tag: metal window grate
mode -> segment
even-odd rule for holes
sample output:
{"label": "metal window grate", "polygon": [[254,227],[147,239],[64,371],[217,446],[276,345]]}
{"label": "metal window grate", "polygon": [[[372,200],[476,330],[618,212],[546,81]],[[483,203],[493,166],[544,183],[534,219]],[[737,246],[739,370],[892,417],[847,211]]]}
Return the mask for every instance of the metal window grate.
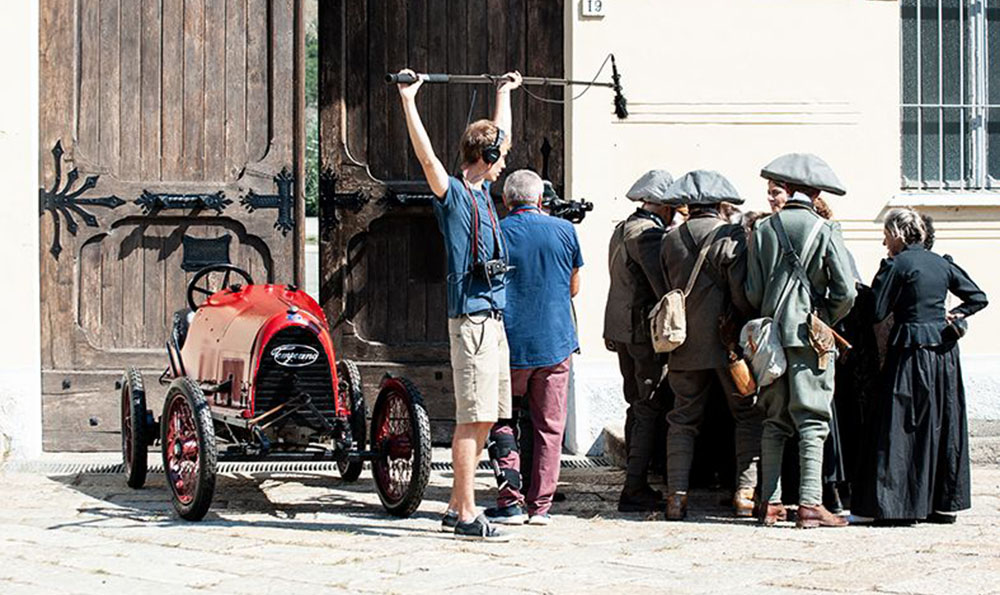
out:
{"label": "metal window grate", "polygon": [[902,188],[907,189],[934,190],[969,190],[1000,189],[1000,58],[990,56],[1000,53],[1000,0],[901,0],[901,100]]}

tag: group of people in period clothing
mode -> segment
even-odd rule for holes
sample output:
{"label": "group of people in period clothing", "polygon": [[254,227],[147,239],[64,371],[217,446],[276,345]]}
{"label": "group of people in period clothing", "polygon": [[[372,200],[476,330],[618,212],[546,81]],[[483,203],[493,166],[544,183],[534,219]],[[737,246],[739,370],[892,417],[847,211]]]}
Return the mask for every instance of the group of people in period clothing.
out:
{"label": "group of people in period clothing", "polygon": [[[822,193],[842,196],[847,192],[830,167],[814,154],[783,155],[762,168],[772,214],[738,212],[743,200],[725,177],[713,171],[695,170],[674,181],[665,170],[650,171],[637,181],[626,196],[642,204],[612,232],[609,265],[611,280],[605,319],[605,340],[618,355],[628,409],[625,434],[628,468],[619,500],[619,511],[663,511],[669,521],[686,519],[693,448],[709,399],[724,398],[733,417],[736,471],[732,504],[736,517],[756,516],[765,527],[788,519],[781,476],[797,475],[796,527],[846,527],[839,489],[848,486],[854,523],[955,522],[955,513],[970,507],[969,452],[958,342],[967,327],[966,318],[987,305],[986,296],[951,258],[933,253],[933,221],[911,209],[894,209],[885,216],[884,241],[888,254],[870,287],[864,284]],[[683,290],[686,339],[658,354],[652,335],[668,293]],[[664,409],[668,409],[666,498],[647,482],[650,452],[660,446],[649,429]],[[883,365],[880,370],[875,326],[891,318]],[[651,397],[666,379],[672,404]],[[962,301],[957,307],[945,308],[949,292]],[[835,400],[835,387],[842,383],[850,389]],[[796,447],[797,459],[788,465],[788,446]],[[747,372],[756,386],[746,389]]]}
{"label": "group of people in period clothing", "polygon": [[[844,526],[847,521],[824,506],[824,489],[845,481],[843,452],[853,453],[852,510],[858,520],[951,522],[969,503],[969,470],[965,407],[957,342],[966,327],[965,318],[986,306],[986,296],[950,258],[932,253],[933,233],[930,220],[909,209],[891,211],[884,220],[888,255],[870,288],[864,285],[821,193],[844,195],[846,191],[826,162],[811,154],[788,154],[763,167],[772,214],[740,213],[743,200],[727,179],[715,171],[695,170],[675,180],[663,169],[642,176],[626,194],[639,208],[613,230],[609,247],[610,286],[604,321],[604,339],[618,357],[627,407],[625,425],[626,473],[617,508],[624,512],[662,511],[670,521],[686,519],[694,445],[711,399],[724,398],[734,422],[734,514],[770,525],[787,519],[781,482],[787,442],[797,444],[797,526]],[[501,193],[508,213],[501,221],[490,194],[491,184],[499,180],[511,142],[510,94],[521,85],[520,73],[511,72],[497,84],[494,118],[469,123],[460,140],[461,173],[450,175],[436,155],[415,104],[422,81],[398,85],[409,136],[435,200],[432,207],[445,241],[448,329],[456,408],[452,452],[454,483],[441,529],[466,540],[505,541],[510,537],[495,524],[548,525],[558,480],[572,353],[579,350],[571,299],[579,291],[580,245],[572,224],[542,211],[543,181],[529,169],[508,174]],[[843,406],[860,432],[838,437],[834,391],[852,354],[841,332],[858,343],[873,344],[875,322],[893,318],[884,367],[865,382],[855,369],[847,382],[866,387],[864,398]],[[680,291],[686,338],[666,351],[654,338],[657,305]],[[475,504],[474,475],[483,449],[488,446],[498,483],[497,505],[480,514]],[[666,496],[651,487],[647,474],[664,453],[661,425],[666,417]],[[521,446],[531,447],[530,469],[521,470]],[[530,421],[530,435],[519,436],[518,414]],[[963,301],[946,311],[948,292]]]}

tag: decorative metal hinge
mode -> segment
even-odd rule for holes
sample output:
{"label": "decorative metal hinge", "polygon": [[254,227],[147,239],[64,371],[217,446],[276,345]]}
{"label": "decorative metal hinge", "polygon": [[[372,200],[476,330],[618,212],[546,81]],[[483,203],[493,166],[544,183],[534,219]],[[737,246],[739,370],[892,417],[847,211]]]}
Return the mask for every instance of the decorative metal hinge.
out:
{"label": "decorative metal hinge", "polygon": [[362,190],[351,192],[336,192],[338,177],[331,168],[327,167],[320,173],[319,190],[321,217],[325,226],[329,224],[336,225],[340,223],[341,217],[340,209],[345,209],[357,213],[372,200],[370,193]]}
{"label": "decorative metal hinge", "polygon": [[53,215],[54,230],[52,244],[49,251],[57,260],[62,250],[60,238],[61,231],[60,214],[65,222],[67,230],[74,236],[78,230],[78,225],[73,216],[75,212],[88,227],[98,227],[96,216],[81,208],[85,206],[97,206],[114,209],[126,203],[123,199],[113,195],[94,198],[78,198],[85,192],[96,187],[99,175],[88,176],[80,187],[70,192],[79,177],[79,172],[75,167],[67,174],[65,185],[59,190],[62,179],[62,157],[64,153],[60,139],[52,149],[55,173],[55,180],[50,190],[39,187],[39,217],[48,211]]}
{"label": "decorative metal hinge", "polygon": [[251,213],[258,209],[278,209],[278,216],[274,225],[284,236],[293,229],[295,224],[292,211],[294,176],[284,167],[273,179],[277,187],[277,194],[271,195],[260,195],[251,190],[241,199],[241,203]]}
{"label": "decorative metal hinge", "polygon": [[142,208],[143,213],[147,215],[166,209],[188,209],[207,208],[215,210],[219,215],[233,201],[225,197],[223,190],[210,194],[164,194],[154,193],[144,189],[141,196],[133,202]]}

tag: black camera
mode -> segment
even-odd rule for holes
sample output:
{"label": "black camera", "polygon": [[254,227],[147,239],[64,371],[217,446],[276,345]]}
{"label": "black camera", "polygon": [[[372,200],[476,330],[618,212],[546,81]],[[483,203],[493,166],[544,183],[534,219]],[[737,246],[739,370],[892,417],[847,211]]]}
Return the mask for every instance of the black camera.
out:
{"label": "black camera", "polygon": [[485,280],[495,279],[493,278],[501,277],[513,269],[513,267],[509,266],[505,260],[501,259],[493,259],[482,262],[475,262],[472,267],[472,272],[475,277]]}
{"label": "black camera", "polygon": [[559,197],[550,181],[544,179],[543,188],[542,207],[546,209],[551,216],[558,217],[569,221],[575,224],[582,222],[587,212],[592,211],[594,207],[593,203],[583,199],[578,201],[565,199]]}

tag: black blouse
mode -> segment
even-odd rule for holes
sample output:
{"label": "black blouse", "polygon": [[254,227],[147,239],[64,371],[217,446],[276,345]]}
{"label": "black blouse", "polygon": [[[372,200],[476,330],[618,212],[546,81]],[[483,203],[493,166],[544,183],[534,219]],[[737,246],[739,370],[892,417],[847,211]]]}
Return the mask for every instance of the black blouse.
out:
{"label": "black blouse", "polygon": [[950,312],[969,316],[988,305],[987,296],[952,259],[927,250],[920,244],[907,245],[896,257],[884,259],[872,285],[876,298],[875,309],[876,319],[880,321],[894,314],[894,324],[890,337],[890,344],[899,347],[938,345],[942,343],[941,331],[946,327],[945,310],[945,301],[949,291],[961,299],[962,303]]}

